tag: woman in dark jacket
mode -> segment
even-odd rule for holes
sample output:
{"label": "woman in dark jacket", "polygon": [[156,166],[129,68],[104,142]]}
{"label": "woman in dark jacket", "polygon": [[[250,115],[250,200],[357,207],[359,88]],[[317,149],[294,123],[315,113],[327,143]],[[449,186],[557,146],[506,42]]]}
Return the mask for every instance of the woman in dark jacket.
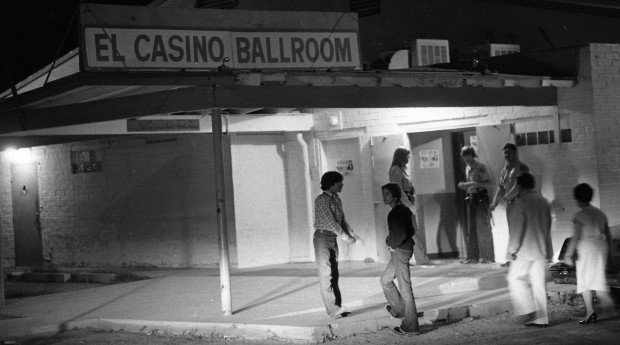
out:
{"label": "woman in dark jacket", "polygon": [[[380,280],[386,298],[389,303],[385,307],[386,311],[393,317],[403,319],[401,325],[392,329],[395,333],[403,335],[419,335],[420,331],[416,307],[411,284],[411,279],[409,267],[409,261],[413,254],[414,241],[412,237],[415,232],[412,214],[409,208],[401,203],[401,189],[396,183],[388,183],[382,187],[383,202],[392,208],[387,217],[389,233],[385,241],[391,253],[391,258]],[[394,278],[398,281],[399,290],[394,283]]]}

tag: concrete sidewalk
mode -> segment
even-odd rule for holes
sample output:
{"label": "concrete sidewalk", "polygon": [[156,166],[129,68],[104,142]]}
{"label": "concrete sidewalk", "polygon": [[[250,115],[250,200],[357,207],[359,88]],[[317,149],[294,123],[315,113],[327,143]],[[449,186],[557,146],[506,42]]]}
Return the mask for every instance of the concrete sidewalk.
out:
{"label": "concrete sidewalk", "polygon": [[[318,341],[335,336],[345,336],[399,325],[399,320],[390,318],[383,309],[386,302],[378,282],[386,264],[355,262],[342,262],[340,284],[344,304],[352,314],[335,321],[327,316],[321,301],[314,263],[278,265],[249,270],[234,270],[231,277],[233,316],[222,317],[218,269],[172,270],[144,270],[131,272],[153,279],[57,294],[8,301],[0,314],[0,339],[18,338],[28,335],[40,335],[87,327],[131,331],[263,339],[277,337],[291,340]],[[511,309],[505,278],[507,269],[495,264],[464,265],[452,260],[442,260],[434,267],[412,267],[413,286],[421,324],[501,313]],[[574,291],[574,285],[558,285],[549,282],[549,298],[560,298]]]}

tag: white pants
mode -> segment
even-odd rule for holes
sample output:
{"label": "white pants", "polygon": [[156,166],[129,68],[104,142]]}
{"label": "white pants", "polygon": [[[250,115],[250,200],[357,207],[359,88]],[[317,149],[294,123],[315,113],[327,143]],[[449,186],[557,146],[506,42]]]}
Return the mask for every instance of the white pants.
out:
{"label": "white pants", "polygon": [[531,313],[535,313],[535,317],[531,322],[542,324],[548,324],[547,301],[547,292],[546,279],[547,267],[546,260],[517,260],[511,262],[507,278],[510,294],[514,309],[516,315],[523,315]]}

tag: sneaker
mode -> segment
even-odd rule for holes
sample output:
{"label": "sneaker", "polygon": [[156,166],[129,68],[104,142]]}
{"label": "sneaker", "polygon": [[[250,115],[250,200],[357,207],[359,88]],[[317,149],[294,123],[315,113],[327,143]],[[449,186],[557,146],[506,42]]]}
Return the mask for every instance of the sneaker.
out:
{"label": "sneaker", "polygon": [[499,265],[502,267],[509,267],[510,265],[510,261],[508,261]]}
{"label": "sneaker", "polygon": [[334,312],[328,315],[332,318],[335,319],[336,319],[340,318],[344,316],[345,315],[342,315],[347,313],[347,309],[345,307],[341,307]]}
{"label": "sneaker", "polygon": [[394,327],[393,330],[394,333],[401,335],[413,336],[414,335],[420,335],[421,333],[422,332],[416,331],[413,332],[405,331],[400,327]]}

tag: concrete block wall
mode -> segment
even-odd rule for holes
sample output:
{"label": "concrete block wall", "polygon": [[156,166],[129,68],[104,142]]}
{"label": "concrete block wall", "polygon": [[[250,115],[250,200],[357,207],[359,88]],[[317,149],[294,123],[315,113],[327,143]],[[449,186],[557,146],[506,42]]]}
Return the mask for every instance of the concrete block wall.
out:
{"label": "concrete block wall", "polygon": [[0,258],[3,262],[4,267],[13,267],[15,264],[14,241],[12,221],[12,203],[10,171],[10,165],[6,156],[0,153],[0,246],[1,244],[0,253],[2,254]]}
{"label": "concrete block wall", "polygon": [[593,106],[592,130],[595,138],[597,167],[599,183],[598,193],[600,197],[601,208],[607,215],[611,226],[620,224],[620,135],[620,76],[620,44],[590,44],[582,49],[581,55],[582,59],[581,65],[591,69],[591,78]]}
{"label": "concrete block wall", "polygon": [[[33,154],[38,163],[43,251],[44,258],[52,267],[200,267],[217,266],[219,262],[214,190],[211,136],[207,134],[126,137],[33,148]],[[71,174],[70,155],[72,151],[102,151],[103,172]],[[233,216],[229,211],[229,223],[232,253],[236,254]],[[230,145],[225,145],[226,156],[230,162]],[[2,232],[12,233],[14,229],[10,226]],[[3,199],[11,195],[10,191],[2,194]],[[231,211],[233,198],[228,198]]]}
{"label": "concrete block wall", "polygon": [[[559,106],[529,107],[513,106],[505,107],[441,108],[385,109],[346,109],[341,112],[316,112],[315,127],[324,137],[332,133],[342,136],[344,131],[357,136],[359,128],[368,136],[380,134],[411,133],[435,130],[447,130],[470,127],[513,123],[518,131],[522,130],[527,131],[554,130],[558,128],[572,128],[573,142],[560,144],[559,131],[555,133],[555,144],[519,147],[519,156],[530,168],[538,182],[538,188],[553,205],[554,226],[552,230],[555,253],[559,253],[563,240],[572,233],[572,216],[576,210],[571,190],[578,182],[586,182],[598,187],[597,156],[597,145],[592,114],[592,86],[582,76],[579,85],[569,89],[558,89]],[[342,118],[342,122],[336,126],[331,125],[329,119],[334,116]],[[497,155],[501,155],[500,147]]]}

